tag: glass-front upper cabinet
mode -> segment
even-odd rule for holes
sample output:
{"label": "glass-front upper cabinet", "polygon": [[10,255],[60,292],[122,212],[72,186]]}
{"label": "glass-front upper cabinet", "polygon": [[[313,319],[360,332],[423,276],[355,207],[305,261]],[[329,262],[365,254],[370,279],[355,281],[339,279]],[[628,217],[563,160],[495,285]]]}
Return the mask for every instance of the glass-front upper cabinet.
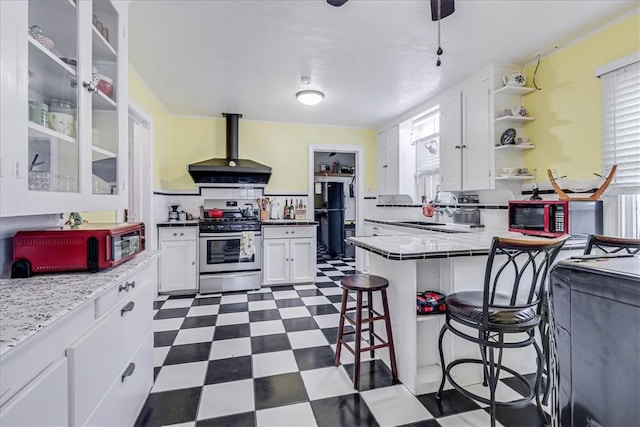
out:
{"label": "glass-front upper cabinet", "polygon": [[3,95],[0,101],[1,136],[0,155],[0,217],[76,211],[121,209],[126,207],[127,141],[127,3],[119,0],[38,0],[6,2],[0,0],[0,21],[1,87]]}
{"label": "glass-front upper cabinet", "polygon": [[78,133],[78,86],[77,81],[78,19],[77,6],[71,1],[31,1],[28,5],[28,139],[28,156],[26,166],[29,191],[44,192],[78,192],[80,175]]}

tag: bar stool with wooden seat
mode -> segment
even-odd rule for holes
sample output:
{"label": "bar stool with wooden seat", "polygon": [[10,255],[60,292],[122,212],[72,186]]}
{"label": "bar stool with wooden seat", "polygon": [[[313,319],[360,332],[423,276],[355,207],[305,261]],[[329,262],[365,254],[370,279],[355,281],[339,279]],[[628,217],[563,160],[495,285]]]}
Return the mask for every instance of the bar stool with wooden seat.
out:
{"label": "bar stool with wooden seat", "polygon": [[[339,367],[341,350],[344,345],[355,357],[354,376],[353,380],[355,389],[359,391],[360,381],[360,356],[362,352],[370,351],[373,358],[375,349],[389,348],[392,376],[394,381],[398,379],[393,341],[386,289],[390,284],[384,277],[366,274],[356,274],[347,276],[340,281],[343,290],[336,350],[334,365]],[[374,321],[384,320],[385,324],[387,337],[386,341],[374,332]],[[373,292],[381,292],[382,308],[382,314],[373,309]],[[349,291],[356,291],[356,306],[347,307]],[[369,332],[368,347],[361,347],[362,339],[362,332]],[[345,336],[355,334],[354,348],[345,341]],[[345,331],[345,321],[354,326],[354,331]],[[367,292],[367,304],[363,305],[363,292]],[[367,309],[368,317],[362,318],[363,309]],[[355,311],[355,319],[348,315]],[[362,324],[368,324],[366,328],[362,328]],[[380,343],[376,344],[375,339]]]}

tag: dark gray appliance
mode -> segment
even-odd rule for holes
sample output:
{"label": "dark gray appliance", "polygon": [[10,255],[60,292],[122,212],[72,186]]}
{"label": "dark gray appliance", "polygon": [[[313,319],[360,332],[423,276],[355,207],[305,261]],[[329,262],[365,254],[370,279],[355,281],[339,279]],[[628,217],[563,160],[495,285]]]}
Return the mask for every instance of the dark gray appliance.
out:
{"label": "dark gray appliance", "polygon": [[214,158],[188,165],[188,171],[192,178],[196,184],[217,186],[240,185],[266,185],[271,175],[271,169],[270,167],[251,160],[238,158],[238,147],[239,119],[243,116],[240,114],[232,114],[222,113],[226,120],[226,158]]}
{"label": "dark gray appliance", "polygon": [[562,261],[555,265],[550,274],[551,317],[554,342],[552,353],[555,369],[553,386],[556,398],[551,405],[553,418],[562,426],[637,426],[640,419],[640,406],[637,401],[640,394],[640,366],[638,359],[640,348],[640,258],[636,256],[590,258],[586,256],[582,259]]}
{"label": "dark gray appliance", "polygon": [[327,182],[327,207],[326,207],[328,227],[328,239],[327,252],[333,257],[340,257],[344,255],[345,248],[344,237],[344,218],[345,214],[344,187],[343,183],[337,182]]}

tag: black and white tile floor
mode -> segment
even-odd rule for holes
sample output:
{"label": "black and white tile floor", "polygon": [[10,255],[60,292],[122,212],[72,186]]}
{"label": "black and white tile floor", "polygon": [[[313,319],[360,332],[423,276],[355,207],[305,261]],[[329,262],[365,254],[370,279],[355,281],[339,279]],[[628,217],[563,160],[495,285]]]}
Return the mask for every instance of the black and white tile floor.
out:
{"label": "black and white tile floor", "polygon": [[[224,426],[444,426],[489,426],[487,409],[452,390],[446,391],[440,404],[433,393],[414,397],[402,384],[392,383],[390,370],[380,360],[363,357],[360,393],[352,388],[353,356],[344,350],[341,367],[333,366],[341,293],[338,283],[344,275],[354,273],[354,261],[319,260],[316,284],[264,288],[258,291],[217,295],[161,296],[155,301],[154,333],[154,385],[138,418],[137,425]],[[537,426],[543,423],[532,405],[520,410],[499,410],[497,419],[503,426]],[[506,378],[498,387],[498,399],[517,399],[521,396]],[[478,386],[475,391],[486,392],[485,388]]]}

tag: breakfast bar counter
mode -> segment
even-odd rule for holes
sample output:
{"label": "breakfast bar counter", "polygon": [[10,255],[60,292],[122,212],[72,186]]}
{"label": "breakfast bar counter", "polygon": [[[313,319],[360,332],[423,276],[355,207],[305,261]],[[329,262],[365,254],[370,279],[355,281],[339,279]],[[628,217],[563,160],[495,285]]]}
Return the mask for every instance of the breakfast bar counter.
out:
{"label": "breakfast bar counter", "polygon": [[[539,239],[505,231],[486,229],[466,229],[449,225],[445,228],[459,232],[432,231],[427,229],[407,229],[408,234],[349,237],[347,241],[357,247],[356,257],[368,256],[368,272],[385,278],[389,281],[388,298],[395,344],[399,379],[415,395],[437,391],[441,377],[441,370],[438,352],[438,336],[444,321],[444,315],[416,315],[416,292],[436,291],[446,295],[456,292],[482,290],[484,273],[491,242],[494,236]],[[454,338],[450,334],[445,336],[444,347],[445,360],[478,357],[478,347]],[[535,354],[526,349],[504,352],[505,364],[518,371],[527,373],[535,371]],[[460,366],[454,374],[462,385],[480,384],[482,378],[480,368]],[[563,259],[583,252],[584,241],[569,241],[559,258]],[[378,355],[390,366],[387,352],[382,352]],[[398,225],[398,221],[388,221],[388,225]],[[374,300],[374,305],[379,307],[380,301]]]}

